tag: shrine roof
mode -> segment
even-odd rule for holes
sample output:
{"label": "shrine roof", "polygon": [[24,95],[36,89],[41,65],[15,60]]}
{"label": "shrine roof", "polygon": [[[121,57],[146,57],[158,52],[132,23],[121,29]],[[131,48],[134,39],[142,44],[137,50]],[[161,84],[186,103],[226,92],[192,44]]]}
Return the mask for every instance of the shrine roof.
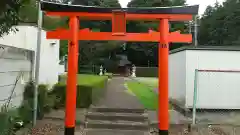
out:
{"label": "shrine roof", "polygon": [[98,13],[111,13],[116,10],[119,11],[125,11],[126,13],[135,14],[189,14],[193,15],[198,14],[199,5],[187,6],[183,6],[165,7],[143,7],[119,8],[111,8],[99,7],[91,6],[77,5],[59,4],[50,2],[42,1],[41,2],[41,8],[43,11],[54,12],[79,12]]}

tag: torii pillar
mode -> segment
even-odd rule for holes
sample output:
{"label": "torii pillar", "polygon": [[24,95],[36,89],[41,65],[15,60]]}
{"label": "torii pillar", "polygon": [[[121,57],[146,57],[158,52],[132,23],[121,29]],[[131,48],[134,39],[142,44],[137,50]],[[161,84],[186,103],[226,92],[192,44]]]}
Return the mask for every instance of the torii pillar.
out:
{"label": "torii pillar", "polygon": [[69,20],[69,27],[70,33],[72,38],[69,40],[68,51],[68,60],[67,87],[66,101],[65,118],[65,135],[74,135],[75,130],[76,112],[76,102],[77,88],[77,84],[78,64],[78,41],[79,21],[77,17],[78,16],[71,16]]}
{"label": "torii pillar", "polygon": [[169,20],[167,19],[162,19],[161,18],[159,27],[160,37],[161,42],[159,43],[158,50],[158,67],[159,65],[158,72],[158,80],[159,96],[158,101],[159,99],[158,106],[158,112],[159,130],[159,134],[162,135],[168,135],[169,123],[169,117],[168,110],[169,106],[168,95],[168,86],[169,82],[168,78],[169,56],[169,39],[168,41],[169,33]]}

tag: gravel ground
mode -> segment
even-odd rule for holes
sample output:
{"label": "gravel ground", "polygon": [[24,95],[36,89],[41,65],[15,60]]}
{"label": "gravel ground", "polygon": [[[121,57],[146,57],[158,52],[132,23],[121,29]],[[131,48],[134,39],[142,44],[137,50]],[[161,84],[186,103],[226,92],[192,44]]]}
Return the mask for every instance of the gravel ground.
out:
{"label": "gravel ground", "polygon": [[[23,129],[17,132],[16,135],[63,135],[64,133],[64,121],[60,120],[54,120],[46,119],[42,119],[44,120],[39,120],[37,121],[37,125],[32,129],[30,131],[25,129]],[[75,130],[77,132],[76,135],[84,135],[84,132],[83,127],[77,126]]]}
{"label": "gravel ground", "polygon": [[56,135],[64,131],[64,125],[62,121],[46,120],[40,120],[42,121],[38,121],[36,126],[32,129],[28,135]]}

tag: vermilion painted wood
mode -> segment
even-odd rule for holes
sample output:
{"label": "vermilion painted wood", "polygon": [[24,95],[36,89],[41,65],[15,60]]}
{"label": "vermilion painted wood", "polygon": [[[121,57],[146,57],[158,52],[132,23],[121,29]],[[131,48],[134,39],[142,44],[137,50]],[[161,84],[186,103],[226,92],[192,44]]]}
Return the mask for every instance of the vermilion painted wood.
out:
{"label": "vermilion painted wood", "polygon": [[75,126],[76,107],[76,94],[77,74],[77,70],[78,66],[77,62],[78,58],[77,53],[78,55],[78,35],[79,23],[77,17],[72,17],[71,16],[69,26],[70,24],[70,35],[68,49],[69,47],[68,56],[68,69],[67,86],[66,99],[65,118],[65,124],[66,128],[74,128]]}
{"label": "vermilion painted wood", "polygon": [[121,11],[114,11],[112,14],[112,33],[115,35],[124,35],[126,32],[126,13]]}
{"label": "vermilion painted wood", "polygon": [[[121,35],[113,35],[113,33],[109,32],[92,32],[88,29],[83,29],[78,31],[78,40],[97,40],[95,41],[102,40],[113,40],[120,41],[118,40],[126,41],[145,42],[161,42],[160,37],[160,32],[150,31],[148,32],[150,33],[125,33]],[[47,32],[47,38],[50,39],[58,39],[67,40],[71,38],[71,32],[68,30],[62,29],[58,29],[56,30]],[[180,42],[185,43],[190,43],[192,42],[192,38],[191,34],[181,34],[179,33],[181,32],[177,31],[169,34],[169,42],[173,42],[180,43]]]}
{"label": "vermilion painted wood", "polygon": [[[46,12],[47,15],[56,16],[66,16],[70,17],[70,30],[62,29],[58,29],[54,31],[47,32],[47,39],[61,39],[70,41],[69,47],[68,72],[66,110],[66,115],[65,126],[70,128],[75,126],[76,92],[76,85],[77,63],[78,65],[77,57],[78,59],[77,50],[78,40],[120,40],[124,41],[151,42],[159,42],[159,49],[158,62],[159,66],[158,70],[159,82],[159,94],[158,103],[159,107],[158,112],[159,126],[159,130],[164,132],[164,133],[168,134],[169,125],[168,102],[168,79],[169,51],[169,42],[185,42],[190,43],[192,42],[192,38],[191,34],[182,34],[178,31],[169,33],[169,21],[187,21],[192,20],[193,15],[185,14],[141,14],[118,12],[114,12],[112,13],[98,13],[76,12]],[[126,20],[135,20],[156,21],[160,21],[159,26],[159,32],[151,31],[151,30],[147,33],[126,33]],[[112,32],[93,32],[88,29],[78,30],[79,23],[76,16],[77,16],[82,20],[112,20]]]}
{"label": "vermilion painted wood", "polygon": [[168,81],[169,77],[168,76],[169,55],[169,20],[167,19],[163,19],[161,20],[160,21],[159,30],[161,34],[160,37],[161,41],[159,45],[158,62],[159,60],[158,64],[159,68],[158,69],[159,83],[158,88],[159,86],[159,92],[158,96],[159,103],[158,101],[159,108],[158,112],[159,126],[160,131],[168,131],[169,127],[169,116],[168,111],[169,107],[168,94]]}
{"label": "vermilion painted wood", "polygon": [[[193,16],[188,14],[126,14],[126,20],[137,20],[154,21],[158,21],[161,19],[168,19],[171,21],[188,21],[193,19]],[[110,13],[96,13],[78,12],[46,12],[46,15],[53,16],[76,16],[80,17],[80,20],[111,20],[112,18],[112,14]]]}

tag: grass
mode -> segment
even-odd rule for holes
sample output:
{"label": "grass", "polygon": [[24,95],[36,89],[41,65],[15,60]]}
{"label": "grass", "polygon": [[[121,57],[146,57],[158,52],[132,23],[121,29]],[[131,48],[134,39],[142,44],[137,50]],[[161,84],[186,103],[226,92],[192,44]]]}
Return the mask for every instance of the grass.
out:
{"label": "grass", "polygon": [[[91,74],[78,74],[77,78],[78,77],[77,81],[78,85],[82,85],[89,86],[95,85],[95,84],[104,80],[108,78],[107,76],[89,75]],[[60,76],[60,82],[65,83],[66,83],[67,77],[68,76]]]}
{"label": "grass", "polygon": [[150,77],[139,77],[135,79],[139,80],[138,81],[149,86],[153,88],[157,88],[158,86],[158,78]]}
{"label": "grass", "polygon": [[151,88],[146,85],[145,84],[134,81],[131,81],[127,82],[128,91],[129,90],[136,95],[136,96],[146,109],[152,110],[156,110],[158,106],[158,97],[157,93],[154,92]]}

